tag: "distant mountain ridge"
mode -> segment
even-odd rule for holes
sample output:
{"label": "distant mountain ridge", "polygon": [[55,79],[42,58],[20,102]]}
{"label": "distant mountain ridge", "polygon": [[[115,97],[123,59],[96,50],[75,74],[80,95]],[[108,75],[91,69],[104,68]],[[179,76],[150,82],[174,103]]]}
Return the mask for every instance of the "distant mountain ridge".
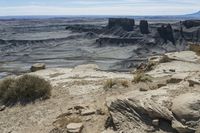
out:
{"label": "distant mountain ridge", "polygon": [[188,14],[187,16],[200,17],[200,11],[197,12],[192,14]]}
{"label": "distant mountain ridge", "polygon": [[40,15],[36,16],[38,15],[30,16],[0,16],[0,20],[9,19],[57,19],[74,18],[87,18],[87,19],[91,18],[92,19],[97,18],[101,19],[99,18],[110,18],[110,17],[114,18],[117,17],[115,18],[124,17],[128,18],[143,19],[152,19],[171,20],[169,19],[173,20],[188,19],[200,19],[200,9],[199,11],[191,14],[179,15],[155,15],[151,16],[151,15],[142,16],[132,15],[134,16],[128,15],[54,15],[56,16],[52,15]]}

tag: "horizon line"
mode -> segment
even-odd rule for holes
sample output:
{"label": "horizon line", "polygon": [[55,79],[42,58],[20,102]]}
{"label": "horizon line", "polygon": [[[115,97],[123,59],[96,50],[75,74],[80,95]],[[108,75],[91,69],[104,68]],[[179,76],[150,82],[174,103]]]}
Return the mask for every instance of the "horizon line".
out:
{"label": "horizon line", "polygon": [[146,17],[151,16],[149,17],[154,16],[160,16],[158,17],[165,16],[181,16],[192,15],[196,13],[200,12],[200,10],[195,12],[187,14],[171,15],[173,14],[169,15],[131,15],[121,14],[117,15],[115,14],[111,15],[113,14],[109,15],[102,15],[104,14],[100,15],[101,14],[95,15],[89,15],[91,14],[85,15],[83,15],[79,14],[81,15],[76,14],[72,15],[66,15],[62,14],[64,15],[60,14],[55,15],[51,14],[53,15],[45,14],[47,15],[43,14],[40,14],[36,15],[38,14],[30,15],[0,15],[0,17],[36,17],[41,16],[46,17],[44,16],[48,17],[59,16],[57,17],[62,16],[64,17],[67,16],[65,17],[70,16],[124,16],[135,17],[133,16],[138,17]]}

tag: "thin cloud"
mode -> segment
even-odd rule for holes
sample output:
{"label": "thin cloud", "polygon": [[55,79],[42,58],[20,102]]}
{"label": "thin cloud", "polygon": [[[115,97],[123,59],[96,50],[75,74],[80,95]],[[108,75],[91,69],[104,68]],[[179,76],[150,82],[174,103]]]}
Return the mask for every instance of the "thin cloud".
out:
{"label": "thin cloud", "polygon": [[191,1],[185,0],[142,0],[42,0],[44,1],[38,0],[15,0],[15,2],[14,2],[10,0],[4,1],[6,0],[1,0],[0,3],[0,15],[2,16],[15,15],[170,15],[185,14],[195,12],[199,10],[200,10],[200,4],[199,0],[189,0]]}

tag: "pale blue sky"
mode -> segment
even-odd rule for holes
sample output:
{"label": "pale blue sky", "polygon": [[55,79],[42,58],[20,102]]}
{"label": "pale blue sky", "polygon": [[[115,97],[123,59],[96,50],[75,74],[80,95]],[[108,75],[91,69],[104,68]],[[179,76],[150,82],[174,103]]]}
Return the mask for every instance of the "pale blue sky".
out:
{"label": "pale blue sky", "polygon": [[19,15],[173,15],[186,14],[196,12],[200,10],[200,0],[0,0],[0,16]]}

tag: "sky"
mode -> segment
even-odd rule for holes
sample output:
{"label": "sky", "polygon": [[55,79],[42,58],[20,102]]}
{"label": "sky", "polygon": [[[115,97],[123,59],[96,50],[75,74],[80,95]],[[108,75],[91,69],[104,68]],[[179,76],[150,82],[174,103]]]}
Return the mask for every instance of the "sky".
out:
{"label": "sky", "polygon": [[4,16],[33,15],[133,15],[131,16],[138,15],[177,15],[188,14],[196,12],[200,10],[200,0],[0,0],[0,16]]}

